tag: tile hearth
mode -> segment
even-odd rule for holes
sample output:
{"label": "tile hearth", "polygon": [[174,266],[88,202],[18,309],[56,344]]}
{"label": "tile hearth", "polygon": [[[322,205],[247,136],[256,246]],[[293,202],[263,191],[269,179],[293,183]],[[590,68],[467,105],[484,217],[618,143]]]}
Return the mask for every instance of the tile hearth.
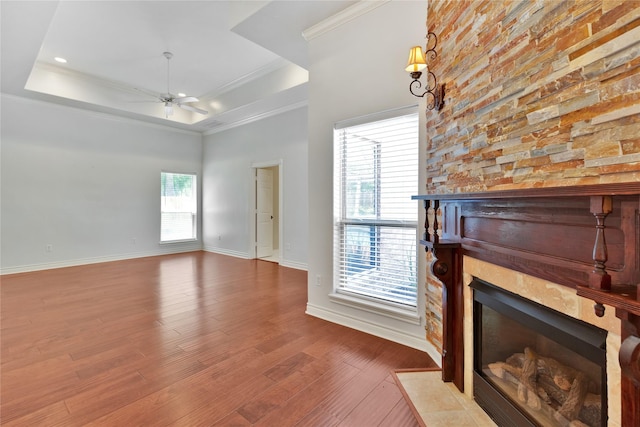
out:
{"label": "tile hearth", "polygon": [[486,413],[468,396],[459,392],[453,383],[442,383],[440,371],[397,371],[396,376],[409,402],[413,407],[414,411],[422,420],[427,427],[495,427],[496,425]]}

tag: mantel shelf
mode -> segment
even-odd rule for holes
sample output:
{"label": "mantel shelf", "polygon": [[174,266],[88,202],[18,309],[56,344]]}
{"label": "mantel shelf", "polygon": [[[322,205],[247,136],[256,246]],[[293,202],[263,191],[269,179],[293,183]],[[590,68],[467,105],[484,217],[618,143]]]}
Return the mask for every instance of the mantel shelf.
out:
{"label": "mantel shelf", "polygon": [[604,195],[614,196],[629,195],[636,195],[640,194],[640,182],[633,182],[629,183],[621,183],[590,185],[559,187],[528,188],[508,190],[495,190],[483,192],[458,193],[436,194],[424,194],[412,196],[413,200],[467,201],[495,199],[513,199],[554,197],[558,198],[567,197],[584,197]]}
{"label": "mantel shelf", "polygon": [[576,289],[579,295],[592,299],[597,303],[596,311],[599,316],[604,314],[603,303],[636,315],[640,315],[640,292],[635,289],[640,282],[640,182],[630,182],[580,186],[552,187],[489,191],[478,193],[432,194],[412,196],[414,200],[423,200],[426,210],[425,231],[421,242],[429,251],[435,247],[444,248],[457,244],[462,250],[462,254],[496,264]]}
{"label": "mantel shelf", "polygon": [[440,240],[435,244],[432,242],[425,240],[420,240],[420,244],[426,247],[426,249],[433,249],[434,247],[445,248],[450,248],[459,247],[460,243],[453,241]]}
{"label": "mantel shelf", "polygon": [[604,291],[583,286],[579,286],[576,288],[578,296],[581,296],[592,300],[598,304],[606,304],[613,307],[635,315],[640,317],[640,302],[637,298],[638,287],[634,285],[612,285],[612,289],[609,291]]}

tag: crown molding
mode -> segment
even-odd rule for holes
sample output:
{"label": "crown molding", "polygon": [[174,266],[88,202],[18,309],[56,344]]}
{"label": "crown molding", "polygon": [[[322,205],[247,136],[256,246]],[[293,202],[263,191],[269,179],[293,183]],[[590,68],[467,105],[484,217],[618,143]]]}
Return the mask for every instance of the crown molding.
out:
{"label": "crown molding", "polygon": [[333,30],[342,25],[383,5],[392,0],[385,0],[367,1],[363,0],[330,17],[304,30],[302,33],[303,38],[307,41],[311,40]]}
{"label": "crown molding", "polygon": [[288,66],[290,62],[283,58],[278,58],[273,61],[260,68],[241,76],[234,80],[224,85],[206,93],[199,97],[202,99],[213,99],[223,94],[244,86],[249,82],[259,79],[284,67]]}
{"label": "crown molding", "polygon": [[203,132],[202,134],[206,136],[231,129],[254,122],[300,108],[308,106],[308,101],[304,100],[296,103],[290,104],[259,114],[240,120],[218,126],[214,128]]}
{"label": "crown molding", "polygon": [[16,102],[26,102],[39,104],[59,109],[72,109],[88,116],[94,117],[104,120],[108,120],[128,124],[133,124],[158,129],[162,129],[190,135],[202,135],[204,130],[200,128],[197,124],[191,125],[178,122],[168,121],[167,124],[161,123],[162,119],[130,112],[124,112],[120,110],[80,101],[70,99],[53,95],[36,92],[25,91],[25,94],[16,94],[0,92],[0,97],[10,99]]}

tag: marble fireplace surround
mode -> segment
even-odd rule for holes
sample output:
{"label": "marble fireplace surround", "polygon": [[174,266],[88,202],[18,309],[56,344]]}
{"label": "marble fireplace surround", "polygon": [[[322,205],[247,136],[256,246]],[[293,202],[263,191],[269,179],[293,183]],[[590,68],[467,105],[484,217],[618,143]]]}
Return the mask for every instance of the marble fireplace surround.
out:
{"label": "marble fireplace surround", "polygon": [[431,273],[443,283],[442,313],[442,380],[453,382],[462,393],[472,396],[473,353],[472,292],[468,286],[473,276],[608,331],[607,345],[608,426],[640,426],[640,182],[585,186],[543,188],[437,195],[421,195],[413,198],[424,201],[426,212],[425,230],[422,242],[433,257]]}

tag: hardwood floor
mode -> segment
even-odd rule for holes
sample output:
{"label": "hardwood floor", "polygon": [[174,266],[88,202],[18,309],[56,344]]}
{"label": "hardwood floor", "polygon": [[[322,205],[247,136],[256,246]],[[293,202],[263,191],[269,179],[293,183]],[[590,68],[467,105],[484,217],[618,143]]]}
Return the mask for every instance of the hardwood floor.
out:
{"label": "hardwood floor", "polygon": [[3,276],[1,280],[1,392],[0,421],[3,426],[61,425],[144,426],[418,426],[389,372],[393,369],[432,367],[436,365],[425,353],[306,315],[306,272],[278,266],[270,262],[241,259],[203,252],[155,257]]}

